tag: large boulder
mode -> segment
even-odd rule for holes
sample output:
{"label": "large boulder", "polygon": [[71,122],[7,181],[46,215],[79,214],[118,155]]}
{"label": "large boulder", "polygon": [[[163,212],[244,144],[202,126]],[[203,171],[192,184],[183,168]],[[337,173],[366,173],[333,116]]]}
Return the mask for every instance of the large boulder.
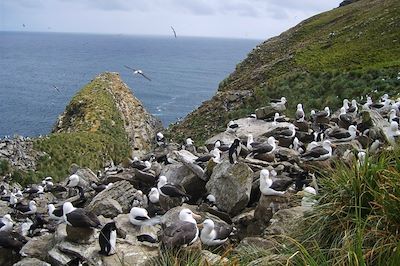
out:
{"label": "large boulder", "polygon": [[20,252],[24,256],[34,258],[41,260],[47,260],[48,252],[52,247],[53,243],[53,236],[52,234],[49,234],[40,236],[31,239],[24,245]]}
{"label": "large boulder", "polygon": [[308,211],[310,211],[310,208],[299,206],[294,207],[277,211],[273,216],[271,220],[270,219],[271,224],[264,232],[265,235],[278,235],[287,234],[291,232],[298,225],[299,221],[304,215]]}
{"label": "large boulder", "polygon": [[[132,203],[135,198],[135,193],[138,191],[127,181],[120,181],[115,183],[109,188],[98,193],[93,199],[87,207],[88,210],[93,212],[97,215],[102,215],[106,217],[114,217],[119,214],[121,210],[120,207],[122,208],[122,212],[126,213],[130,211]],[[120,206],[116,204],[110,204],[111,208],[102,209],[104,206],[103,202],[109,200],[107,199],[111,199],[117,202]]]}
{"label": "large boulder", "polygon": [[201,179],[191,171],[188,167],[181,163],[175,163],[173,164],[169,164],[164,167],[161,174],[167,177],[168,182],[173,184],[182,185],[186,191],[193,199],[197,199],[204,195],[205,191],[205,186],[206,182]]}
{"label": "large boulder", "polygon": [[130,236],[136,238],[136,236],[140,234],[140,227],[132,224],[129,219],[129,214],[121,214],[114,218],[117,230],[117,233],[120,237],[125,238],[129,235]]}
{"label": "large boulder", "polygon": [[14,264],[13,266],[52,266],[48,263],[35,258],[26,258]]}
{"label": "large boulder", "polygon": [[229,213],[235,215],[245,208],[250,199],[250,196],[253,179],[253,172],[248,165],[244,163],[230,164],[229,162],[225,161],[215,167],[210,179],[206,184],[206,188],[209,193],[215,196],[216,200],[216,206],[221,210]]}
{"label": "large boulder", "polygon": [[112,218],[124,212],[121,206],[118,201],[117,201],[112,198],[105,198],[101,200],[98,200],[92,204],[90,206],[89,210],[93,212],[94,214],[99,215],[103,215],[103,216],[108,218]]}

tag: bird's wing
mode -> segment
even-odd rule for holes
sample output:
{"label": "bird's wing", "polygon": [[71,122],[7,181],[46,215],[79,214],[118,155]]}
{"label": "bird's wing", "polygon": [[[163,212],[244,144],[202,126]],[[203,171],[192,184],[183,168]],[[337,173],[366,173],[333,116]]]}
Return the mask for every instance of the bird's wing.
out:
{"label": "bird's wing", "polygon": [[265,153],[269,152],[273,150],[273,146],[271,146],[271,145],[267,143],[264,143],[259,145],[254,148],[253,149],[253,153]]}
{"label": "bird's wing", "polygon": [[325,117],[329,114],[325,111],[319,111],[321,112],[317,112],[315,115],[315,117]]}
{"label": "bird's wing", "polygon": [[347,131],[338,131],[338,132],[331,134],[329,134],[329,138],[330,137],[338,139],[342,139],[347,138],[351,136],[349,132]]}
{"label": "bird's wing", "polygon": [[295,114],[295,117],[298,121],[299,119],[304,117],[304,112],[300,110],[297,110]]}
{"label": "bird's wing", "polygon": [[72,226],[77,227],[97,227],[100,223],[96,216],[97,221],[94,221],[93,218],[95,217],[91,217],[89,213],[82,209],[77,209],[66,215],[67,219],[71,224]]}
{"label": "bird's wing", "polygon": [[124,65],[124,67],[133,71],[135,71],[137,70],[126,65]]}
{"label": "bird's wing", "polygon": [[53,88],[59,92],[60,92],[60,91],[57,86],[53,85]]}
{"label": "bird's wing", "polygon": [[321,156],[322,155],[328,154],[330,152],[322,147],[316,147],[310,150],[310,151],[303,154],[302,157],[308,157],[317,158]]}
{"label": "bird's wing", "polygon": [[138,73],[148,80],[151,81],[151,79],[147,77],[144,73]]}
{"label": "bird's wing", "polygon": [[217,233],[217,236],[219,236],[215,239],[220,239],[222,240],[228,238],[230,234],[231,233],[233,228],[230,226],[223,224],[219,224],[221,225],[216,225],[214,229]]}
{"label": "bird's wing", "polygon": [[171,25],[171,28],[174,34],[175,38],[177,38],[177,35],[175,30]]}
{"label": "bird's wing", "polygon": [[176,186],[170,184],[166,184],[160,188],[161,192],[162,192],[166,195],[170,196],[171,197],[184,197],[188,196],[183,189],[182,187],[182,189]]}

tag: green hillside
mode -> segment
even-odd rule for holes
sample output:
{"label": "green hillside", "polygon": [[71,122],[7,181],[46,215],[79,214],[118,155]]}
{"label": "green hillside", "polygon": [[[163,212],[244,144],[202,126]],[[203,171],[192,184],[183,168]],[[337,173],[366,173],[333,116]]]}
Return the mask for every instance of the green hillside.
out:
{"label": "green hillside", "polygon": [[317,15],[304,21],[278,36],[265,41],[250,52],[247,58],[239,64],[231,75],[221,82],[216,95],[193,112],[181,123],[171,126],[170,130],[177,139],[189,136],[198,141],[203,141],[212,134],[225,128],[228,121],[254,112],[255,108],[268,104],[268,99],[284,96],[289,100],[288,112],[293,112],[298,102],[304,103],[306,113],[312,108],[322,109],[326,104],[335,109],[340,105],[343,98],[354,98],[360,100],[365,93],[375,97],[388,92],[392,97],[400,91],[400,30],[400,3],[396,0],[360,0],[360,1]]}

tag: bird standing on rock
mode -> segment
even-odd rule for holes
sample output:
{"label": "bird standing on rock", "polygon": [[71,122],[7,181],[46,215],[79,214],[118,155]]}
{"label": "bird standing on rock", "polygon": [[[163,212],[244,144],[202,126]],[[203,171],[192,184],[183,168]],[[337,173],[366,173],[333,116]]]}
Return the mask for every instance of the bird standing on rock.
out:
{"label": "bird standing on rock", "polygon": [[232,145],[230,146],[228,156],[229,154],[229,160],[231,164],[237,163],[237,160],[241,150],[241,146],[240,141],[239,139],[235,139]]}
{"label": "bird standing on rock", "polygon": [[211,219],[207,219],[202,223],[203,229],[201,230],[200,237],[201,241],[204,245],[211,246],[215,246],[220,245],[224,243],[228,240],[228,238],[232,231],[232,227],[230,226],[215,225],[215,224]]}

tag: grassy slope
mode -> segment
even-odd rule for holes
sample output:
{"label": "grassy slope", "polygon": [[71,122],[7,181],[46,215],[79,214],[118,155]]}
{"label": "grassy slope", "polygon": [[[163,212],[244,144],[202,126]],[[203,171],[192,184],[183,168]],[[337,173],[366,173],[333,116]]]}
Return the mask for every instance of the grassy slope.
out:
{"label": "grassy slope", "polygon": [[35,142],[34,147],[47,153],[47,156],[43,156],[38,163],[37,171],[28,175],[33,181],[46,176],[51,176],[57,180],[63,178],[69,173],[68,169],[73,162],[83,167],[89,167],[94,170],[101,168],[105,161],[112,159],[115,162],[120,162],[129,155],[129,149],[128,142],[121,117],[114,103],[112,96],[106,89],[109,85],[106,81],[112,80],[111,74],[107,73],[104,80],[96,79],[87,85],[78,93],[73,98],[66,109],[62,127],[57,133],[53,133],[47,138],[40,139]]}
{"label": "grassy slope", "polygon": [[[379,95],[386,91],[393,96],[400,90],[397,74],[400,70],[400,8],[396,0],[362,0],[356,3],[332,10],[310,18],[277,37],[272,38],[256,47],[228,78],[221,82],[217,94],[192,113],[182,122],[169,128],[176,140],[188,135],[200,142],[215,133],[223,129],[229,120],[254,112],[254,108],[265,105],[269,98],[285,96],[289,99],[289,110],[293,110],[299,101],[304,103],[305,107],[322,108],[326,105],[337,108],[341,102],[336,96],[353,98],[360,97],[360,93],[370,93]],[[249,90],[253,96],[231,102],[227,101],[228,95],[241,90]],[[329,35],[334,31],[334,36]]]}

